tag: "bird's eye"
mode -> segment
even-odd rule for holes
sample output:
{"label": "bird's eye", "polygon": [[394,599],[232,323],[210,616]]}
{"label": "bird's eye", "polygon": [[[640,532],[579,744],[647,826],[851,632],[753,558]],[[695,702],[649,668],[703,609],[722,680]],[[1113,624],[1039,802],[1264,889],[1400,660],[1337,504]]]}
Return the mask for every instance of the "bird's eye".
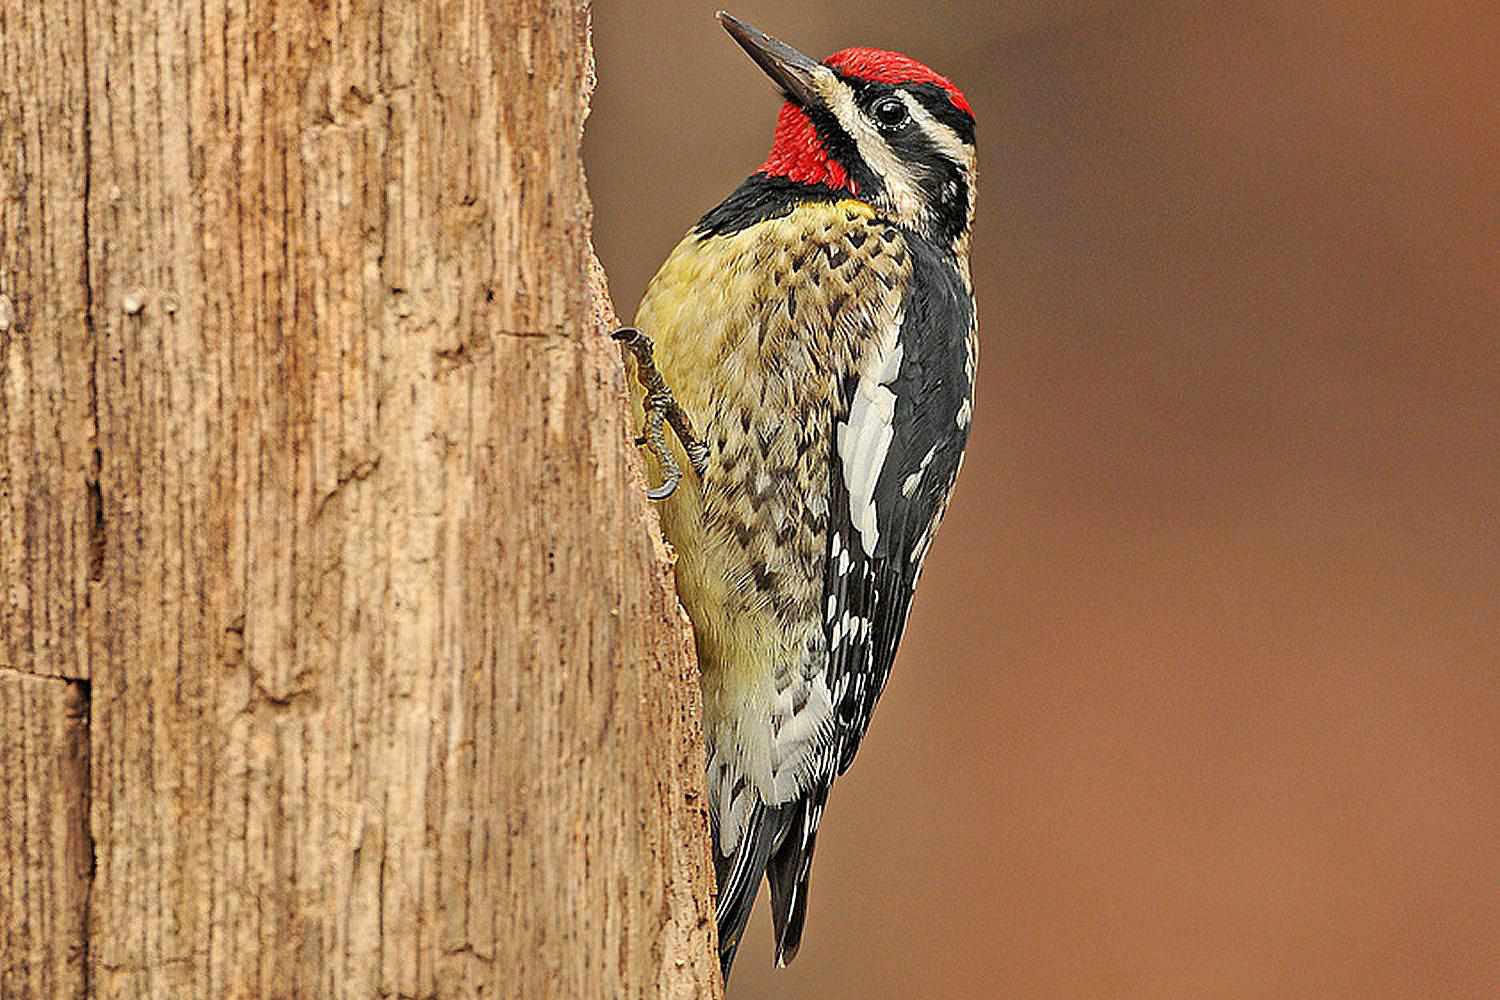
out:
{"label": "bird's eye", "polygon": [[903,101],[896,97],[887,97],[881,99],[874,104],[871,110],[872,115],[875,121],[882,129],[895,130],[905,126],[909,120],[909,110]]}

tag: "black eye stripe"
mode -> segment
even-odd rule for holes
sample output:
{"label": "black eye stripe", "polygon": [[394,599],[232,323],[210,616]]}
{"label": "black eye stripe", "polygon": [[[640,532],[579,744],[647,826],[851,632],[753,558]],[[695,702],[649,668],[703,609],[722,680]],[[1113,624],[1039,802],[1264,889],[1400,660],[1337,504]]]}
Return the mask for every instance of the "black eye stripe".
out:
{"label": "black eye stripe", "polygon": [[914,83],[892,84],[871,82],[840,73],[838,78],[851,87],[861,108],[869,110],[884,96],[893,96],[899,91],[911,95],[934,119],[950,128],[962,142],[973,146],[975,139],[975,123],[973,117],[956,106],[943,88],[931,83]]}
{"label": "black eye stripe", "polygon": [[975,142],[975,123],[973,118],[953,104],[946,91],[933,84],[906,84],[901,88],[914,97],[936,120],[952,129],[962,142],[971,145]]}

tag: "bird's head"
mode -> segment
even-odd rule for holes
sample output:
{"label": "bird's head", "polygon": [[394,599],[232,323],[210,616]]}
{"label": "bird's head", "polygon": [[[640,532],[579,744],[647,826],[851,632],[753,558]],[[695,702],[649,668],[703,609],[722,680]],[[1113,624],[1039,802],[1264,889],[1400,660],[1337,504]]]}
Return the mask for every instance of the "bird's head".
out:
{"label": "bird's head", "polygon": [[870,48],[846,48],[818,63],[793,48],[722,11],[719,17],[726,30],[782,90],[787,99],[779,114],[772,150],[759,172],[803,184],[844,192],[874,205],[883,215],[957,251],[966,247],[974,209],[975,161],[975,122],[969,102],[953,83],[908,55]]}

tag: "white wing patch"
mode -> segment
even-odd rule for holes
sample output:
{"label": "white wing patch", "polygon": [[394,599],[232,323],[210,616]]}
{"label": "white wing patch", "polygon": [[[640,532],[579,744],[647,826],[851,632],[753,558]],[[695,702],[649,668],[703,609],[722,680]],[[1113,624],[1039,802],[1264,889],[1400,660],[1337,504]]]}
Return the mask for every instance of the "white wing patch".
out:
{"label": "white wing patch", "polygon": [[927,469],[936,454],[937,445],[933,445],[921,461],[917,470],[906,477],[901,488],[901,492],[904,497],[909,498],[913,495],[920,484]]}
{"label": "white wing patch", "polygon": [[883,337],[876,341],[861,366],[861,374],[847,420],[839,423],[836,430],[837,444],[848,494],[851,519],[859,534],[865,554],[873,557],[879,538],[878,516],[874,494],[894,434],[895,394],[888,386],[897,379],[904,349],[898,338],[902,317],[898,315]]}

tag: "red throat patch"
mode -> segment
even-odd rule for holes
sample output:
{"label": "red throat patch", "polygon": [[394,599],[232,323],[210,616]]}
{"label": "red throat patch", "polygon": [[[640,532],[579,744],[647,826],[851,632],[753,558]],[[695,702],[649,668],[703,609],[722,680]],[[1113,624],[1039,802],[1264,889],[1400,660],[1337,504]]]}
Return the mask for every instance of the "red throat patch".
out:
{"label": "red throat patch", "polygon": [[858,195],[858,186],[838,162],[830,158],[808,114],[794,102],[786,101],[779,114],[772,150],[758,171],[767,174],[785,178],[798,183],[823,185]]}

